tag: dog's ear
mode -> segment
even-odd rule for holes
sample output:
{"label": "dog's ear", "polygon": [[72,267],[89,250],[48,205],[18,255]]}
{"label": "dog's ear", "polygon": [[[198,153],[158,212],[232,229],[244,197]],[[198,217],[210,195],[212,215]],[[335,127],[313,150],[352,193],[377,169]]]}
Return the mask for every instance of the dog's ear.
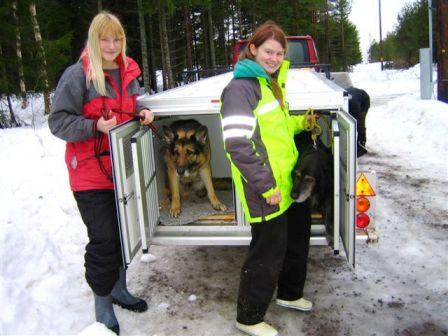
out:
{"label": "dog's ear", "polygon": [[173,143],[175,136],[175,135],[172,129],[169,127],[165,125],[163,127],[163,133],[165,142],[169,145],[169,144]]}
{"label": "dog's ear", "polygon": [[208,131],[206,126],[202,125],[201,125],[195,133],[194,136],[196,141],[201,144],[204,145],[206,142],[208,135]]}

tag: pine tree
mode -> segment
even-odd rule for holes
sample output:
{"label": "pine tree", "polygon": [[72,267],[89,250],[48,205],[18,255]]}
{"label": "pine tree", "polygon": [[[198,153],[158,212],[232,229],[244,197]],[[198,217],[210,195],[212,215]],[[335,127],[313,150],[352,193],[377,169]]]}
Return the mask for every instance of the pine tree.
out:
{"label": "pine tree", "polygon": [[38,52],[41,64],[40,65],[40,72],[43,84],[44,104],[44,109],[46,114],[49,114],[50,110],[50,103],[49,86],[47,72],[47,64],[45,50],[43,45],[42,38],[39,25],[37,18],[36,11],[36,6],[34,1],[31,1],[29,5],[29,9],[34,32],[34,37],[38,48]]}
{"label": "pine tree", "polygon": [[151,83],[150,82],[149,72],[148,57],[147,42],[146,29],[144,11],[143,7],[142,0],[137,0],[138,15],[139,21],[140,38],[141,46],[142,64],[143,64],[142,68],[144,85],[146,92],[150,92]]}

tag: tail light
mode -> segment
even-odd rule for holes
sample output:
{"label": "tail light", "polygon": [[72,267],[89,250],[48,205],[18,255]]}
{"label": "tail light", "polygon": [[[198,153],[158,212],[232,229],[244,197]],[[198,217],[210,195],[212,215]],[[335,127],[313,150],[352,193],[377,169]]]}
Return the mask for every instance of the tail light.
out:
{"label": "tail light", "polygon": [[356,216],[356,226],[360,228],[364,228],[368,226],[370,223],[370,218],[368,214],[364,213],[358,213]]}
{"label": "tail light", "polygon": [[357,198],[356,209],[358,212],[362,212],[363,213],[369,210],[370,206],[370,201],[365,197],[362,196]]}
{"label": "tail light", "polygon": [[[361,173],[357,181],[356,186],[356,226],[359,228],[365,228],[372,224],[373,220],[373,210],[372,203],[376,195],[371,183],[367,177],[368,173]],[[369,178],[373,179],[373,175]]]}

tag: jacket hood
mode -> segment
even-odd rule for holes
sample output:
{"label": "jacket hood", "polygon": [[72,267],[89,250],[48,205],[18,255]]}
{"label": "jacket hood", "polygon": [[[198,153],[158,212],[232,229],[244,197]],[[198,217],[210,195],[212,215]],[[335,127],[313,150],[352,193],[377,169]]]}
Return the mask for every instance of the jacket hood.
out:
{"label": "jacket hood", "polygon": [[248,59],[243,59],[245,60],[240,61],[239,60],[235,66],[234,73],[234,78],[253,78],[260,77],[265,78],[269,84],[271,80],[269,76],[263,68],[263,67],[256,62],[252,60]]}

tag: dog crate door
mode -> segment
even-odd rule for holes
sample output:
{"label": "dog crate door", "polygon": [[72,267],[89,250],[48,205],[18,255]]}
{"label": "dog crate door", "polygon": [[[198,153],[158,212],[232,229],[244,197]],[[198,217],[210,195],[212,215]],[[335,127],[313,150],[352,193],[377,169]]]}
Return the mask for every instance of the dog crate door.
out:
{"label": "dog crate door", "polygon": [[131,142],[134,171],[135,187],[139,222],[142,241],[142,248],[143,252],[147,252],[151,238],[154,234],[157,225],[160,219],[158,193],[156,174],[156,168],[154,156],[153,133],[149,127],[144,127],[132,137]]}
{"label": "dog crate door", "polygon": [[337,115],[337,119],[339,127],[339,132],[335,134],[335,152],[339,152],[339,161],[335,156],[335,161],[338,165],[339,175],[339,223],[340,227],[339,232],[349,263],[354,266],[355,260],[355,196],[356,174],[356,120],[344,111],[338,111]]}
{"label": "dog crate door", "polygon": [[132,120],[115,127],[109,132],[113,177],[114,181],[120,234],[124,263],[129,264],[141,246],[141,234],[139,224],[137,203],[135,186],[134,169],[132,160],[131,143],[131,138],[140,130],[140,123]]}

